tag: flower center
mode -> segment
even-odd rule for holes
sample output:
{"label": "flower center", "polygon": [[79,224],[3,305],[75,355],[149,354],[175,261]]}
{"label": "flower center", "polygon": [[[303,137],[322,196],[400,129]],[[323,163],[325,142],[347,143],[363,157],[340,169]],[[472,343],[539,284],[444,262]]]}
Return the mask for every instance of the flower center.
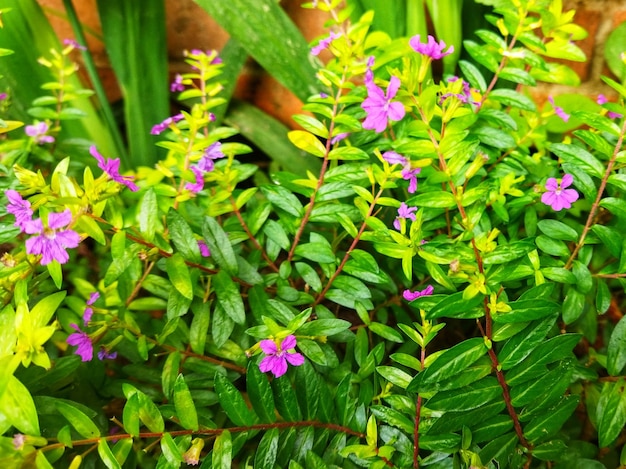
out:
{"label": "flower center", "polygon": [[49,228],[45,228],[43,234],[47,239],[52,240],[56,238],[56,235],[55,230]]}

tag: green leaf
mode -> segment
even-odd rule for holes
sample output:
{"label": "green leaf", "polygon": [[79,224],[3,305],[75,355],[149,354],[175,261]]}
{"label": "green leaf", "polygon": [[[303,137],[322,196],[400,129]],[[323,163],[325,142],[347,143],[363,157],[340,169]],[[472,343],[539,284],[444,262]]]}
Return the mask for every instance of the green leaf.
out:
{"label": "green leaf", "polygon": [[225,376],[218,372],[215,376],[214,382],[215,388],[221,407],[233,423],[238,426],[248,426],[255,423],[256,417],[253,413],[247,406],[241,394],[229,380]]}
{"label": "green leaf", "polygon": [[560,157],[566,162],[578,165],[591,175],[599,178],[603,178],[604,169],[604,165],[594,156],[583,148],[573,145],[554,143],[549,146],[550,151],[551,151]]}
{"label": "green leaf", "polygon": [[209,303],[202,302],[202,303],[192,305],[193,317],[189,332],[189,343],[193,352],[201,355],[204,353],[208,330],[210,322],[210,310]]}
{"label": "green leaf", "polygon": [[492,91],[489,95],[489,99],[495,100],[500,102],[506,106],[509,106],[521,109],[527,111],[536,112],[536,107],[533,101],[525,95],[510,89],[500,88]]}
{"label": "green leaf", "polygon": [[356,160],[365,160],[369,159],[369,155],[364,151],[359,148],[355,147],[344,146],[342,147],[336,148],[330,151],[328,158],[330,160],[341,160],[345,161]]}
{"label": "green leaf", "polygon": [[213,317],[212,334],[214,345],[217,347],[222,347],[228,340],[234,329],[235,323],[226,313],[226,312],[219,302],[215,307]]}
{"label": "green leaf", "polygon": [[599,443],[600,447],[607,447],[613,443],[623,430],[626,423],[626,394],[623,379],[615,383],[608,382],[604,383],[597,407],[598,429]]}
{"label": "green leaf", "polygon": [[479,69],[474,65],[470,62],[463,60],[459,60],[458,64],[463,74],[472,87],[477,88],[482,93],[484,93],[487,87],[486,82]]}
{"label": "green leaf", "polygon": [[451,193],[442,191],[434,191],[432,192],[426,192],[410,198],[406,201],[407,205],[412,206],[435,208],[451,208],[456,207],[456,201],[454,197]]}
{"label": "green leaf", "polygon": [[232,465],[232,459],[233,445],[230,432],[227,430],[223,430],[216,439],[213,446],[212,463],[212,468],[219,469],[231,469]]}
{"label": "green leaf", "polygon": [[372,322],[367,326],[371,331],[387,340],[397,343],[403,343],[404,341],[403,337],[399,332],[387,325],[377,322]]}
{"label": "green leaf", "polygon": [[428,408],[436,411],[457,411],[461,410],[465,411],[481,407],[491,402],[502,394],[502,389],[496,378],[490,377],[486,377],[467,386],[452,390],[439,392],[429,399],[427,405]]}
{"label": "green leaf", "polygon": [[316,136],[309,132],[301,130],[293,130],[288,133],[289,140],[298,148],[317,157],[323,158],[326,154],[326,149],[319,139]]}
{"label": "green leaf", "polygon": [[182,255],[178,253],[176,253],[166,259],[166,270],[172,284],[179,293],[184,297],[190,300],[193,300],[193,287],[189,270]]}
{"label": "green leaf", "polygon": [[297,400],[296,394],[289,380],[284,378],[280,379],[275,379],[270,383],[274,393],[274,401],[279,414],[285,421],[294,422],[301,420],[301,415]]}
{"label": "green leaf", "polygon": [[393,366],[379,366],[375,369],[381,376],[391,383],[403,389],[406,389],[412,380],[412,376],[405,372],[400,369]]}
{"label": "green leaf", "polygon": [[100,438],[98,445],[98,453],[102,461],[108,469],[121,469],[121,466],[115,457],[107,443],[106,439]]}
{"label": "green leaf", "polygon": [[534,238],[538,248],[549,255],[567,257],[571,254],[566,244],[562,241],[556,240],[544,235],[540,235]]}
{"label": "green leaf", "polygon": [[600,201],[600,206],[605,208],[618,217],[626,219],[626,202],[620,198],[612,197],[606,197]]}
{"label": "green leaf", "polygon": [[478,454],[482,463],[487,464],[493,461],[507,461],[510,455],[518,442],[518,439],[515,433],[510,433],[501,436],[491,441],[479,451]]}
{"label": "green leaf", "polygon": [[312,243],[299,244],[295,250],[295,254],[315,262],[327,264],[335,263],[335,255],[329,245],[317,242],[310,242]]}
{"label": "green leaf", "polygon": [[498,359],[502,370],[508,370],[522,361],[543,341],[556,322],[558,315],[554,314],[539,321],[534,321],[527,326],[522,332],[516,334],[507,341],[499,352]]}
{"label": "green leaf", "polygon": [[187,385],[182,374],[179,374],[176,379],[173,392],[174,402],[176,413],[181,425],[186,429],[194,430],[198,430],[198,418],[196,408]]}
{"label": "green leaf", "polygon": [[123,422],[124,430],[129,434],[133,436],[138,436],[140,427],[139,422],[139,395],[135,393],[129,397],[127,395],[127,401],[124,407],[123,412]]}
{"label": "green leaf", "polygon": [[494,322],[502,322],[506,323],[515,322],[525,322],[544,318],[552,315],[556,313],[560,310],[559,304],[549,300],[537,298],[533,300],[519,300],[508,304],[512,309],[510,312],[494,314],[493,318]]}
{"label": "green leaf", "polygon": [[557,404],[548,408],[537,417],[530,421],[524,428],[524,434],[527,439],[534,444],[540,441],[551,437],[557,432],[574,411],[578,404],[579,396],[575,395],[569,395],[563,397]]}
{"label": "green leaf", "polygon": [[181,358],[181,352],[177,351],[169,354],[165,362],[161,376],[161,381],[164,394],[168,400],[172,400],[172,395],[179,370]]}
{"label": "green leaf", "polygon": [[275,185],[262,185],[260,188],[264,195],[274,206],[279,208],[296,217],[301,217],[303,214],[303,206],[296,196],[290,191],[284,187]]}
{"label": "green leaf", "polygon": [[309,286],[316,292],[320,292],[322,288],[322,284],[318,274],[310,265],[303,262],[297,262],[293,265],[295,265],[296,269],[300,275]]}
{"label": "green leaf", "polygon": [[100,431],[90,418],[77,408],[65,401],[59,400],[55,400],[55,408],[62,414],[77,432],[84,438],[95,438],[100,436]]}
{"label": "green leaf", "polygon": [[263,230],[268,239],[280,246],[283,250],[288,251],[290,247],[290,242],[288,237],[283,227],[277,222],[273,220],[268,220],[265,225]]}
{"label": "green leaf", "polygon": [[158,215],[159,213],[156,194],[152,188],[149,188],[145,193],[138,205],[138,214],[137,216],[139,229],[144,238],[148,241],[153,242],[155,231],[158,225]]}
{"label": "green leaf", "polygon": [[212,277],[212,286],[217,297],[219,303],[229,317],[237,324],[244,324],[245,320],[245,309],[238,286],[225,271],[221,271]]}
{"label": "green leaf", "polygon": [[459,292],[452,294],[443,296],[443,299],[430,309],[426,314],[426,318],[431,319],[443,317],[459,317],[481,304],[483,299],[482,295],[477,295],[469,300],[463,299],[463,292]]}
{"label": "green leaf", "polygon": [[196,263],[200,261],[201,257],[197,241],[191,228],[184,218],[175,210],[172,207],[167,214],[167,224],[171,240],[184,259]]}
{"label": "green leaf", "polygon": [[0,422],[6,422],[9,426],[13,425],[16,429],[24,434],[37,436],[40,435],[40,430],[37,410],[30,392],[16,377],[10,376],[4,392],[0,397]]}
{"label": "green leaf", "polygon": [[234,0],[227,2],[215,2],[211,0],[196,0],[230,35],[238,41],[259,64],[295,94],[301,101],[305,101],[311,95],[319,92],[314,69],[310,60],[310,51],[308,45],[294,24],[274,0]]}
{"label": "green leaf", "polygon": [[550,461],[559,460],[563,455],[567,453],[569,449],[563,441],[559,440],[553,440],[539,445],[533,448],[533,457],[543,461]]}
{"label": "green leaf", "polygon": [[98,0],[97,5],[107,54],[121,89],[123,97],[126,130],[130,156],[129,161],[122,160],[122,164],[128,164],[132,167],[145,166],[152,166],[158,161],[158,152],[154,151],[154,138],[150,133],[151,128],[168,116],[168,91],[166,30],[165,25],[165,7],[163,2],[144,0],[129,2],[122,0]]}
{"label": "green leaf", "polygon": [[296,394],[301,412],[304,419],[309,420],[316,420],[320,397],[320,386],[325,384],[320,383],[320,378],[314,368],[309,362],[305,361],[304,364],[296,368],[296,375],[295,384],[299,392]]}
{"label": "green leaf", "polygon": [[226,233],[217,221],[213,218],[207,216],[202,227],[203,236],[211,252],[211,256],[217,263],[221,267],[227,271],[230,275],[237,275],[238,271],[238,263],[230,241]]}
{"label": "green leaf", "polygon": [[279,432],[278,428],[272,428],[265,432],[257,448],[254,460],[254,467],[267,468],[275,467],[279,444]]}
{"label": "green leaf", "polygon": [[315,363],[323,366],[327,366],[327,361],[326,356],[319,344],[316,341],[302,338],[298,340],[298,347],[305,356]]}
{"label": "green leaf", "polygon": [[607,370],[611,376],[619,376],[626,364],[626,317],[622,317],[613,330],[610,337],[607,352]]}
{"label": "green leaf", "polygon": [[171,466],[178,467],[182,461],[182,455],[180,450],[173,439],[170,433],[166,431],[161,437],[160,444],[163,456],[165,457],[165,459]]}
{"label": "green leaf", "polygon": [[62,291],[53,293],[47,296],[37,303],[30,311],[30,317],[32,322],[33,328],[37,329],[46,326],[66,296],[66,291]]}
{"label": "green leaf", "polygon": [[563,308],[562,312],[563,320],[566,324],[570,324],[577,320],[584,312],[586,296],[580,292],[574,287],[568,287],[563,304]]}
{"label": "green leaf", "polygon": [[578,241],[578,233],[574,229],[563,223],[556,220],[552,220],[546,219],[538,222],[537,225],[540,230],[546,235],[554,239],[570,241]]}
{"label": "green leaf", "polygon": [[260,372],[258,364],[250,360],[248,364],[246,376],[246,387],[251,404],[256,413],[260,418],[262,422],[272,423],[276,420],[274,399],[270,384],[267,375]]}

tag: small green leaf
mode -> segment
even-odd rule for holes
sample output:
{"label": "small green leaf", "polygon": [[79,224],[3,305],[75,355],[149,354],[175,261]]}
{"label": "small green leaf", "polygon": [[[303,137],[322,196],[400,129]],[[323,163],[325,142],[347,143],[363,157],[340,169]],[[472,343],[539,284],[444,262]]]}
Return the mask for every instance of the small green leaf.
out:
{"label": "small green leaf", "polygon": [[263,468],[268,468],[275,467],[279,443],[279,431],[277,428],[273,428],[265,432],[257,448],[254,460],[254,467]]}
{"label": "small green leaf", "polygon": [[179,466],[182,461],[182,455],[180,450],[168,431],[161,436],[160,444],[163,455],[169,464],[175,467],[179,467]]}
{"label": "small green leaf", "polygon": [[230,275],[237,275],[238,271],[238,265],[236,257],[230,241],[226,233],[214,217],[206,217],[202,228],[203,236],[211,252],[211,256],[217,263],[221,267],[227,271]]}
{"label": "small green leaf", "polygon": [[498,101],[507,106],[515,107],[527,111],[536,112],[536,107],[533,101],[525,95],[510,89],[500,88],[492,91],[489,95],[489,99]]}
{"label": "small green leaf", "polygon": [[626,423],[626,394],[623,379],[615,383],[608,382],[604,383],[597,408],[598,428],[599,443],[600,447],[607,447],[612,444],[623,430]]}
{"label": "small green leaf", "polygon": [[179,370],[181,355],[179,351],[174,352],[169,354],[163,366],[163,369],[161,377],[162,386],[164,395],[170,400],[172,399],[172,395]]}
{"label": "small green leaf", "polygon": [[212,277],[212,285],[218,301],[228,316],[237,324],[244,324],[245,320],[245,309],[238,286],[233,281],[228,273],[222,270]]}
{"label": "small green leaf", "polygon": [[387,325],[377,322],[372,322],[367,326],[371,331],[387,340],[398,343],[403,343],[404,341],[403,337],[399,332]]}
{"label": "small green leaf", "polygon": [[247,406],[241,394],[229,380],[219,372],[215,374],[215,388],[221,407],[235,425],[242,426],[248,426],[254,424],[256,420],[256,416],[252,412]]}
{"label": "small green leaf", "polygon": [[108,469],[122,469],[119,463],[113,454],[105,438],[100,438],[98,445],[98,453],[102,461]]}
{"label": "small green leaf", "polygon": [[171,240],[184,259],[193,262],[199,262],[201,258],[200,252],[197,241],[191,228],[185,219],[175,210],[172,207],[167,214],[167,224]]}
{"label": "small green leaf", "polygon": [[430,208],[451,208],[456,207],[456,201],[454,197],[451,193],[442,191],[434,191],[432,192],[426,192],[410,198],[405,202],[410,206],[414,206]]}
{"label": "small green leaf", "polygon": [[290,191],[283,186],[271,185],[263,185],[259,187],[265,196],[275,207],[279,208],[296,217],[301,217],[303,214],[303,206],[296,196]]}
{"label": "small green leaf", "polygon": [[84,438],[94,438],[100,436],[100,431],[90,418],[77,408],[65,401],[60,400],[56,400],[55,405],[56,409],[63,415],[77,432]]}
{"label": "small green leaf", "polygon": [[184,297],[190,300],[193,300],[193,287],[189,270],[182,255],[178,253],[176,253],[166,259],[166,269],[171,282],[178,292]]}
{"label": "small green leaf", "polygon": [[145,193],[138,206],[138,216],[137,214],[139,230],[146,240],[152,242],[154,238],[155,231],[158,225],[158,213],[159,213],[156,194],[154,190],[150,187]]}
{"label": "small green leaf", "polygon": [[613,330],[609,341],[607,353],[607,371],[613,376],[619,376],[626,364],[626,317],[622,317]]}
{"label": "small green leaf", "polygon": [[232,456],[233,446],[230,432],[227,430],[223,430],[216,439],[213,446],[212,463],[212,468],[219,469],[231,469],[232,465]]}
{"label": "small green leaf", "polygon": [[198,430],[198,418],[195,406],[190,392],[182,374],[179,374],[176,380],[173,391],[174,403],[177,415],[181,425],[187,429],[194,430]]}
{"label": "small green leaf", "polygon": [[253,408],[262,422],[273,423],[276,419],[274,399],[270,384],[267,375],[260,371],[258,365],[251,360],[248,364],[246,376],[246,386],[249,398]]}
{"label": "small green leaf", "polygon": [[555,220],[545,219],[547,220],[542,220],[537,223],[538,228],[546,235],[554,239],[572,241],[576,241],[578,238],[578,233],[574,229],[562,222]]}
{"label": "small green leaf", "polygon": [[319,139],[316,136],[309,132],[301,130],[293,130],[288,133],[289,140],[298,148],[320,158],[324,158],[326,153],[326,149]]}

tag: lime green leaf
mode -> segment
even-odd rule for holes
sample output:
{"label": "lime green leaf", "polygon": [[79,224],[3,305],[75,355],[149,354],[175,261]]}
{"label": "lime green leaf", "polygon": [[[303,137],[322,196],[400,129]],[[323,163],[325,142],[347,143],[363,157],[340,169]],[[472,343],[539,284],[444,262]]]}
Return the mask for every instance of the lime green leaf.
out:
{"label": "lime green leaf", "polygon": [[232,466],[232,454],[233,446],[230,432],[228,430],[224,430],[216,439],[213,446],[212,463],[212,468],[219,469],[230,469]]}
{"label": "lime green leaf", "polygon": [[326,149],[319,139],[314,135],[309,132],[300,130],[293,130],[288,133],[289,140],[298,148],[320,158],[324,158],[326,154]]}
{"label": "lime green leaf", "polygon": [[36,304],[30,311],[30,317],[34,328],[40,328],[46,326],[62,302],[66,295],[65,290],[48,295]]}
{"label": "lime green leaf", "polygon": [[161,436],[160,444],[163,455],[169,464],[175,467],[179,467],[179,466],[182,461],[182,455],[180,450],[173,439],[170,433],[166,432]]}
{"label": "lime green leaf", "polygon": [[620,375],[626,363],[626,317],[622,317],[611,333],[607,353],[607,370],[612,376],[616,376]]}
{"label": "lime green leaf", "polygon": [[190,300],[193,300],[193,287],[189,270],[181,254],[175,252],[175,254],[166,259],[166,269],[169,278],[176,290],[184,297]]}
{"label": "lime green leaf", "polygon": [[137,214],[139,229],[140,231],[147,241],[153,241],[156,228],[158,225],[158,213],[159,213],[156,194],[152,188],[150,188],[145,193],[138,206],[138,216]]}
{"label": "lime green leaf", "polygon": [[194,430],[198,430],[198,418],[195,406],[190,392],[182,374],[179,374],[176,380],[173,391],[174,403],[177,415],[181,425],[187,429]]}
{"label": "lime green leaf", "polygon": [[456,201],[453,195],[449,192],[437,191],[426,192],[410,198],[406,201],[407,205],[412,206],[435,208],[451,208],[456,207]]}
{"label": "lime green leaf", "polygon": [[184,259],[193,262],[197,262],[201,259],[199,247],[192,230],[185,219],[175,210],[172,207],[167,214],[167,224],[171,240]]}
{"label": "lime green leaf", "polygon": [[100,431],[90,418],[77,408],[65,401],[56,400],[55,405],[56,409],[62,414],[77,432],[84,438],[94,438],[100,436]]}
{"label": "lime green leaf", "polygon": [[107,443],[106,439],[100,438],[98,445],[98,453],[102,461],[108,469],[121,469],[120,463],[118,462]]}
{"label": "lime green leaf", "polygon": [[8,423],[24,434],[36,436],[40,435],[39,420],[38,422],[37,410],[30,392],[16,377],[10,376],[5,390],[0,399],[0,421]]}

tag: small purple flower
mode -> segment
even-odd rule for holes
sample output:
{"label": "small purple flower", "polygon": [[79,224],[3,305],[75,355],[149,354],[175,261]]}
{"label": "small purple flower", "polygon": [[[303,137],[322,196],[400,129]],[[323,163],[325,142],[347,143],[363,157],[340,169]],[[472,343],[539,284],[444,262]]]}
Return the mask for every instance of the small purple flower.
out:
{"label": "small purple flower", "polygon": [[0,93],[0,101],[4,101],[8,96],[9,95],[5,92],[1,92],[3,93]]}
{"label": "small purple flower", "polygon": [[344,139],[348,137],[351,134],[348,132],[343,132],[345,133],[340,133],[335,136],[331,139],[331,145],[334,145]]}
{"label": "small purple flower", "polygon": [[174,81],[170,84],[170,91],[173,92],[181,92],[185,90],[184,84],[182,83],[183,79],[182,75],[176,73]]}
{"label": "small purple flower", "polygon": [[80,328],[75,324],[70,324],[70,327],[74,328],[77,332],[70,334],[67,339],[67,343],[70,345],[77,346],[75,353],[80,356],[83,362],[90,361],[93,359],[93,345],[91,340],[86,332],[80,330]]}
{"label": "small purple flower", "polygon": [[304,362],[304,356],[294,351],[296,344],[296,337],[292,334],[283,339],[279,347],[274,340],[267,339],[260,342],[260,348],[266,355],[259,364],[260,371],[264,373],[270,371],[277,378],[286,373],[288,367],[288,363],[294,366],[301,366]]}
{"label": "small purple flower", "polygon": [[331,31],[329,36],[323,39],[315,46],[311,50],[311,55],[318,56],[321,52],[329,47],[332,41],[340,37],[342,33],[336,33]]}
{"label": "small purple flower", "polygon": [[53,136],[47,135],[49,129],[49,125],[45,122],[37,122],[36,124],[25,126],[25,132],[29,137],[33,138],[35,142],[39,145],[46,143],[53,143],[55,140]]}
{"label": "small purple flower", "polygon": [[199,161],[197,165],[199,169],[206,172],[211,172],[214,168],[214,161],[212,160],[223,158],[225,157],[224,153],[221,150],[221,142],[215,142],[208,147],[204,152],[202,157]]}
{"label": "small purple flower", "polygon": [[599,94],[597,98],[597,104],[602,105],[607,103],[608,101],[608,100],[604,94]]}
{"label": "small purple flower", "polygon": [[22,450],[26,442],[26,436],[23,434],[18,433],[13,436],[12,443],[15,450],[20,451]]}
{"label": "small purple flower", "polygon": [[410,39],[409,44],[415,51],[429,57],[434,60],[437,60],[454,52],[454,47],[450,46],[447,51],[443,52],[446,45],[442,39],[438,44],[433,36],[428,35],[428,43],[420,43],[420,35],[416,35]]}
{"label": "small purple flower", "polygon": [[208,257],[211,255],[210,250],[205,241],[203,240],[198,240],[198,246],[202,257]]}
{"label": "small purple flower", "polygon": [[78,43],[76,40],[67,38],[63,40],[63,44],[67,46],[70,46],[76,49],[81,50],[86,50],[88,49],[84,46]]}
{"label": "small purple flower", "polygon": [[609,111],[607,112],[607,117],[609,117],[611,119],[618,119],[624,116],[620,113]]}
{"label": "small purple flower", "polygon": [[416,219],[415,211],[417,211],[417,207],[411,207],[407,206],[405,202],[402,202],[400,207],[398,210],[398,215],[394,221],[393,225],[396,230],[401,231],[401,226],[400,219],[410,219],[414,222]]}
{"label": "small purple flower", "polygon": [[557,106],[556,105],[552,96],[548,96],[548,100],[553,107],[555,114],[561,118],[564,122],[568,122],[570,115],[565,112],[561,107]]}
{"label": "small purple flower", "polygon": [[83,314],[83,320],[85,325],[91,320],[93,313],[93,308],[91,307],[100,296],[99,292],[92,292],[89,298],[86,303],[86,307]]}
{"label": "small purple flower", "polygon": [[386,151],[386,152],[382,154],[383,159],[389,163],[390,164],[400,164],[404,166],[406,166],[409,162],[407,158],[393,151]]}
{"label": "small purple flower", "polygon": [[409,182],[408,192],[412,194],[412,193],[416,192],[417,188],[417,174],[421,173],[421,168],[412,168],[408,165],[404,167],[401,174],[404,180],[408,180]]}
{"label": "small purple flower", "polygon": [[24,225],[24,232],[37,235],[26,240],[26,250],[28,254],[42,255],[41,264],[46,265],[55,260],[63,265],[70,259],[66,249],[71,248],[76,248],[79,244],[81,240],[79,234],[70,229],[63,229],[72,222],[72,213],[68,208],[64,212],[58,213],[49,213],[48,218],[48,227],[44,227],[41,219],[32,220]]}
{"label": "small purple flower", "polygon": [[361,106],[366,112],[367,116],[362,125],[364,129],[370,130],[374,130],[378,133],[382,132],[387,128],[388,120],[399,121],[405,116],[405,110],[402,102],[391,102],[397,93],[400,86],[400,79],[392,75],[386,93],[372,81],[365,83],[368,91],[368,96],[363,102]]}
{"label": "small purple flower", "polygon": [[579,196],[575,189],[565,189],[573,183],[573,176],[569,174],[565,174],[560,182],[554,178],[549,178],[546,183],[546,192],[542,195],[541,200],[544,204],[551,206],[553,210],[558,211],[571,208],[571,204],[577,200],[578,200]]}
{"label": "small purple flower", "polygon": [[100,347],[100,348],[97,354],[99,360],[111,359],[112,360],[116,358],[117,356],[117,352],[113,352],[107,351],[104,347]]}
{"label": "small purple flower", "polygon": [[22,198],[20,193],[14,190],[10,189],[5,191],[9,203],[7,206],[7,212],[13,214],[16,220],[14,226],[18,227],[23,233],[25,224],[32,220],[33,211],[30,202]]}
{"label": "small purple flower", "polygon": [[129,176],[122,176],[119,174],[120,160],[119,158],[113,159],[105,159],[97,150],[96,146],[92,145],[89,150],[90,154],[98,161],[98,167],[104,171],[113,181],[125,185],[132,191],[138,191],[139,187],[132,182],[135,177]]}
{"label": "small purple flower", "polygon": [[404,290],[403,294],[403,298],[407,301],[412,301],[420,297],[432,295],[434,288],[431,284],[424,289],[425,290],[412,292],[409,290]]}
{"label": "small purple flower", "polygon": [[151,130],[151,135],[159,135],[167,129],[171,125],[184,119],[184,114],[180,113],[173,116],[167,118],[160,123],[153,126]]}
{"label": "small purple flower", "polygon": [[198,193],[203,189],[204,185],[204,176],[203,178],[204,171],[197,166],[193,164],[190,168],[194,174],[196,181],[194,184],[189,182],[185,184],[185,189],[189,190],[194,193]]}

